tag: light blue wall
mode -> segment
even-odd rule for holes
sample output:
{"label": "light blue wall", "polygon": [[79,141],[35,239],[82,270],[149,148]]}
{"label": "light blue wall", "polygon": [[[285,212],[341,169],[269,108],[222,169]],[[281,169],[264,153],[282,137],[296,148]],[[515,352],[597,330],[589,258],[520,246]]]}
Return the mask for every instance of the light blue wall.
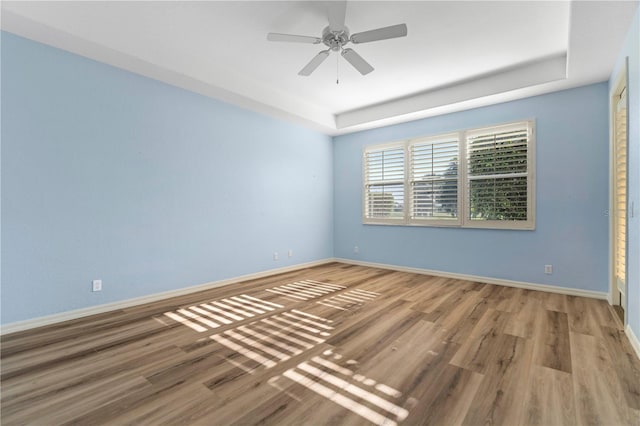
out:
{"label": "light blue wall", "polygon": [[[107,303],[324,258],[332,257],[332,140],[328,136],[273,119],[6,33],[2,33],[2,288],[2,324]],[[103,279],[104,291],[91,293],[91,279]],[[272,261],[272,252],[280,251],[280,261]],[[295,250],[293,259],[285,256],[288,248]]]}
{"label": "light blue wall", "polygon": [[[334,253],[336,257],[457,273],[604,292],[608,292],[608,217],[608,126],[607,83],[601,83],[575,89],[411,122],[334,138]],[[523,231],[362,225],[362,152],[365,145],[531,118],[536,119],[536,175],[536,231]],[[544,264],[553,264],[553,275],[544,275]],[[354,245],[359,247],[359,254],[354,254]]]}
{"label": "light blue wall", "polygon": [[628,146],[628,156],[629,184],[628,191],[629,205],[635,204],[635,213],[633,217],[628,213],[628,255],[627,262],[628,300],[627,311],[628,321],[636,336],[640,338],[640,6],[636,11],[634,19],[631,25],[624,44],[619,54],[618,59],[610,80],[610,90],[613,90],[625,62],[625,58],[629,57],[628,84],[628,100],[629,104],[628,117],[629,123]]}
{"label": "light blue wall", "polygon": [[[605,83],[333,138],[329,137],[2,32],[2,235],[2,324],[97,305],[324,258],[337,257],[607,292],[608,288],[608,109],[608,87]],[[510,231],[361,225],[361,158],[364,145],[530,118],[537,120],[536,231]],[[638,76],[638,14],[621,55],[632,55],[632,75]],[[630,135],[635,144],[632,188],[640,201],[638,127]],[[630,273],[638,284],[639,249],[631,248]],[[640,311],[629,303],[633,328],[640,335]],[[93,278],[102,278],[105,287],[102,293],[89,292]],[[544,275],[543,264],[554,264],[554,275]],[[638,112],[638,91],[630,100]],[[637,219],[631,237],[639,241]],[[272,261],[272,251],[280,251],[280,262]],[[291,247],[294,259],[282,255]],[[361,253],[353,254],[353,245],[358,245]]]}

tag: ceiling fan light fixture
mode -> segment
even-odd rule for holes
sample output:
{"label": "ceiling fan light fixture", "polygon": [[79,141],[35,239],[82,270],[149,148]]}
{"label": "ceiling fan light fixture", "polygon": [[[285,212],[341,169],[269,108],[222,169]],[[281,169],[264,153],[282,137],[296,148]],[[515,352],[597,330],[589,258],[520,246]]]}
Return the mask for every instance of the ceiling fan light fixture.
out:
{"label": "ceiling fan light fixture", "polygon": [[342,30],[336,31],[332,31],[328,25],[323,31],[322,42],[333,51],[339,51],[343,45],[347,44],[350,40],[348,28],[344,25]]}
{"label": "ceiling fan light fixture", "polygon": [[329,25],[323,29],[321,38],[305,36],[274,33],[269,33],[266,38],[270,41],[283,41],[314,44],[324,43],[329,49],[318,53],[298,74],[302,76],[309,76],[328,56],[331,51],[339,52],[351,65],[363,75],[373,72],[374,68],[356,52],[349,48],[343,48],[350,42],[357,44],[407,36],[407,24],[400,24],[379,28],[350,35],[349,30],[344,24],[346,8],[346,1],[335,1],[329,3],[328,14]]}

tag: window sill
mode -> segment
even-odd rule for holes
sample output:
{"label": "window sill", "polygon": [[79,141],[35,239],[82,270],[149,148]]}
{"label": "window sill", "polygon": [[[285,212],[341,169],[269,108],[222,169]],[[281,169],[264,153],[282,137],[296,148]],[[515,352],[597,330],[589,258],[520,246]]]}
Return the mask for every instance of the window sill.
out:
{"label": "window sill", "polygon": [[395,226],[412,227],[435,228],[468,229],[508,230],[517,231],[535,231],[535,224],[528,223],[515,226],[511,223],[489,223],[485,222],[475,223],[473,222],[465,224],[429,223],[430,224],[401,221],[385,221],[381,220],[377,221],[371,220],[366,220],[361,223],[368,226]]}

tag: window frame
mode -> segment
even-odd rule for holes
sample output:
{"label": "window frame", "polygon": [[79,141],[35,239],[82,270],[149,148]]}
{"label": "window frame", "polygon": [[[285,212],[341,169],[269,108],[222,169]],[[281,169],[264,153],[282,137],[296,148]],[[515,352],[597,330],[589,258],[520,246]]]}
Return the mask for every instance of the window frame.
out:
{"label": "window frame", "polygon": [[[488,126],[484,126],[385,143],[365,146],[363,150],[362,161],[362,223],[366,225],[384,225],[436,227],[491,229],[520,230],[535,230],[536,195],[536,165],[535,161],[536,143],[535,119],[529,119]],[[470,218],[470,191],[471,179],[469,179],[468,162],[469,158],[468,141],[471,136],[501,132],[523,128],[527,128],[527,220],[479,220]],[[412,217],[413,201],[414,196],[412,182],[418,181],[412,175],[412,146],[453,137],[457,134],[458,144],[457,210],[457,219],[433,219]],[[367,201],[366,192],[368,187],[366,161],[368,153],[372,152],[402,148],[404,152],[404,158],[403,213],[402,218],[395,218],[391,219],[367,217]]]}
{"label": "window frame", "polygon": [[[369,224],[386,225],[404,225],[406,217],[406,192],[407,178],[406,157],[407,153],[405,141],[395,141],[386,143],[373,145],[365,148],[362,157],[362,198],[362,215],[363,223]],[[389,150],[401,148],[403,149],[403,162],[404,166],[403,171],[403,192],[405,195],[405,199],[403,205],[403,216],[399,218],[366,217],[368,209],[367,204],[368,200],[367,195],[369,184],[367,177],[367,153]]]}
{"label": "window frame", "polygon": [[498,125],[465,130],[465,161],[468,165],[469,152],[468,147],[468,139],[476,135],[495,133],[518,129],[524,126],[527,128],[527,220],[472,220],[470,217],[470,179],[467,165],[464,166],[465,172],[465,216],[463,222],[463,226],[469,228],[478,228],[524,230],[535,230],[535,125],[534,120],[527,120]]}
{"label": "window frame", "polygon": [[[463,199],[460,195],[460,177],[461,173],[460,162],[461,145],[463,136],[462,132],[450,132],[433,136],[423,137],[412,139],[406,141],[408,160],[406,164],[407,168],[406,173],[408,180],[407,186],[408,190],[406,193],[408,201],[406,209],[406,218],[409,225],[443,227],[460,227],[462,224],[462,218],[460,215],[464,208]],[[412,167],[413,163],[412,152],[412,147],[416,145],[422,145],[426,143],[433,143],[454,138],[454,136],[457,140],[458,158],[458,164],[457,183],[458,187],[457,196],[457,216],[455,219],[423,218],[417,218],[412,216],[414,193],[411,184],[416,180],[412,178]]]}

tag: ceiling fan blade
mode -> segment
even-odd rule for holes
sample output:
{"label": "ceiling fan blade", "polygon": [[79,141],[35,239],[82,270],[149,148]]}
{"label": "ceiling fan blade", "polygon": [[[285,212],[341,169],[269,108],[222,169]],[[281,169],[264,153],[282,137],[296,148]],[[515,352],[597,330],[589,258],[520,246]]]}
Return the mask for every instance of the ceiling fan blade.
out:
{"label": "ceiling fan blade", "polygon": [[268,33],[267,40],[271,41],[280,42],[293,42],[315,44],[319,44],[322,40],[317,37],[306,36],[286,34],[276,33]]}
{"label": "ceiling fan blade", "polygon": [[363,75],[367,74],[374,70],[374,68],[358,54],[354,50],[347,48],[348,49],[343,49],[341,53],[344,58],[355,68]]}
{"label": "ceiling fan blade", "polygon": [[329,27],[331,31],[342,31],[345,26],[346,1],[330,1],[328,5],[328,11]]}
{"label": "ceiling fan blade", "polygon": [[407,27],[405,23],[396,25],[380,28],[351,35],[350,41],[356,44],[388,39],[407,36]]}
{"label": "ceiling fan blade", "polygon": [[308,76],[328,57],[330,52],[329,50],[325,50],[320,52],[297,74],[303,76]]}

